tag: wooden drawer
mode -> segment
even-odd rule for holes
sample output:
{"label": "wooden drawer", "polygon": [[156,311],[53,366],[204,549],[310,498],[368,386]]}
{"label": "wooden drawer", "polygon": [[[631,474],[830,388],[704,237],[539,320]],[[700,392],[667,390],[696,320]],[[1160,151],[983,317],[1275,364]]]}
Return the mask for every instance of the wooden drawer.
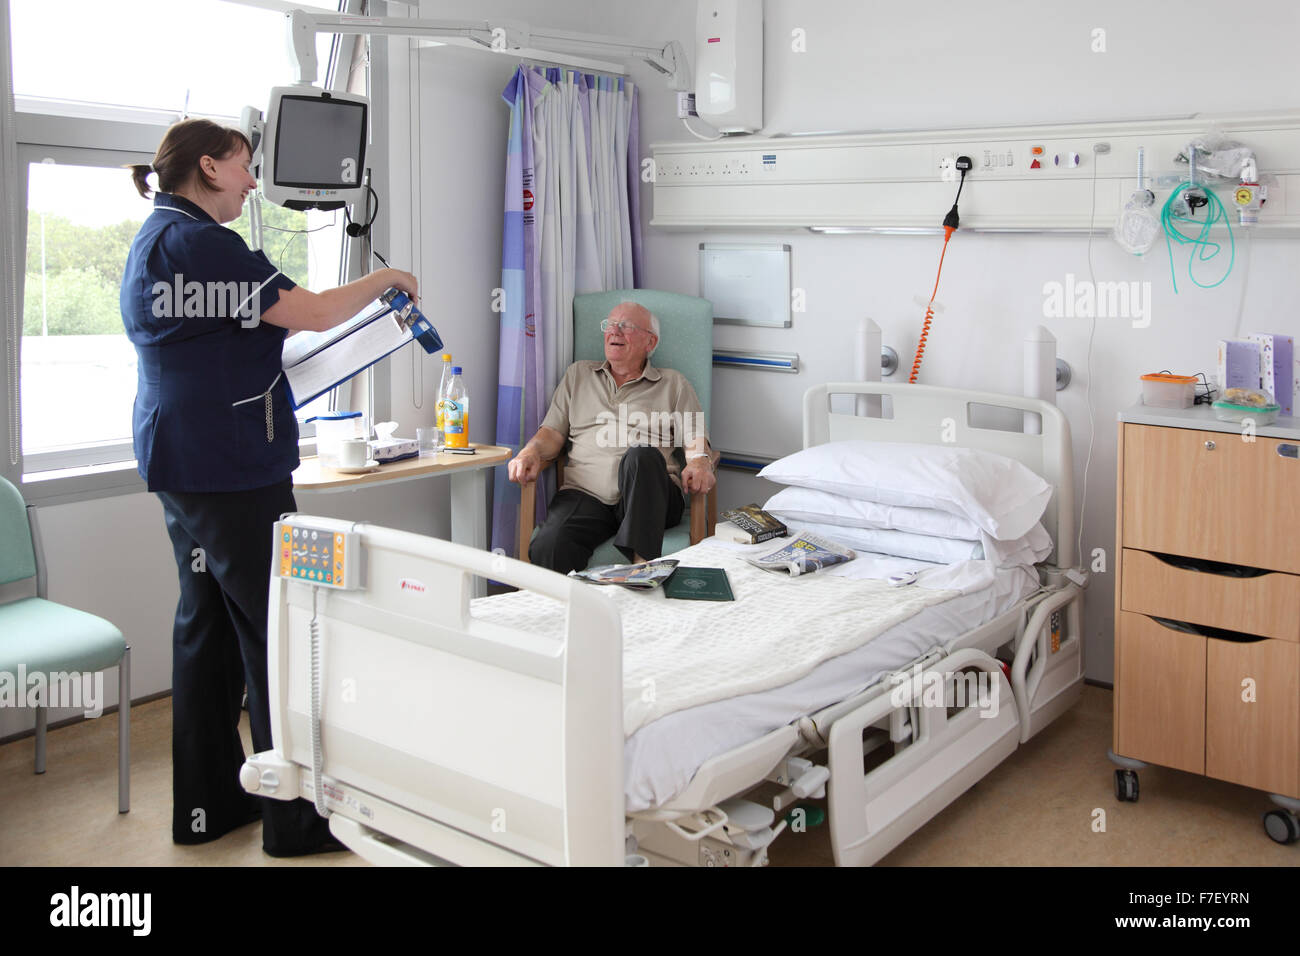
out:
{"label": "wooden drawer", "polygon": [[1279,446],[1292,447],[1296,444],[1263,437],[1247,443],[1239,434],[1130,424],[1125,424],[1123,456],[1123,546],[1149,551],[1157,551],[1300,574],[1300,459],[1279,455]]}
{"label": "wooden drawer", "polygon": [[1240,643],[1207,638],[1207,657],[1205,771],[1207,775],[1269,792],[1300,798],[1300,644],[1271,640]]}
{"label": "wooden drawer", "polygon": [[1117,754],[1199,774],[1205,773],[1205,729],[1206,637],[1170,629],[1140,614],[1121,612],[1117,621],[1114,738],[1114,748]]}
{"label": "wooden drawer", "polygon": [[1179,568],[1147,552],[1124,548],[1121,605],[1123,610],[1158,616],[1295,642],[1300,641],[1300,576],[1274,572],[1255,577],[1245,578]]}

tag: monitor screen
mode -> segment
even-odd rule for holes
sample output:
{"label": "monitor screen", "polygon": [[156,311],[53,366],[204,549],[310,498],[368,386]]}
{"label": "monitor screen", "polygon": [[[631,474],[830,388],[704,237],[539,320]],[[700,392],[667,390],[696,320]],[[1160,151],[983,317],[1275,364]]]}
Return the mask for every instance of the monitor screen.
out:
{"label": "monitor screen", "polygon": [[273,179],[280,186],[331,188],[358,186],[364,156],[366,133],[366,104],[337,99],[326,99],[319,96],[298,96],[286,95],[281,98],[275,137]]}

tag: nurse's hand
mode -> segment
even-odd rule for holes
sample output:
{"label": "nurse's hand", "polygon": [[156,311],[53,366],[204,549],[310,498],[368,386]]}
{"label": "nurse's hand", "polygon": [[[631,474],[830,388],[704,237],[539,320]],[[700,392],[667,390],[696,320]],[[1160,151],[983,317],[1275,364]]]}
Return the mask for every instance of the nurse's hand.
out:
{"label": "nurse's hand", "polygon": [[407,295],[413,303],[418,303],[418,281],[413,274],[390,268],[385,270],[387,286],[395,288]]}

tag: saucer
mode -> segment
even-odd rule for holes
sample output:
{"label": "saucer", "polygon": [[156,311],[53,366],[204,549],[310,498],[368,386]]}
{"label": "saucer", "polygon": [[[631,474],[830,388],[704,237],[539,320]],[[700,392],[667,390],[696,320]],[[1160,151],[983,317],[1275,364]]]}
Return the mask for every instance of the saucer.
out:
{"label": "saucer", "polygon": [[334,468],[335,471],[344,474],[360,474],[375,470],[378,468],[379,463],[375,459],[371,459],[361,466],[347,466],[339,465]]}

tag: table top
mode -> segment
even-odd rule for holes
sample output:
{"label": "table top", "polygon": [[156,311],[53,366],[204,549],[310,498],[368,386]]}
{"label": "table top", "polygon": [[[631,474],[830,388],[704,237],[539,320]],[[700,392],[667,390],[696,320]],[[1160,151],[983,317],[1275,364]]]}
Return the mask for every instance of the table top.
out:
{"label": "table top", "polygon": [[323,491],[349,490],[364,486],[443,475],[447,475],[504,464],[513,455],[510,448],[490,445],[472,444],[476,451],[475,455],[459,455],[443,452],[435,455],[410,458],[377,466],[374,470],[358,474],[343,473],[322,465],[316,456],[304,458],[293,474],[294,491]]}
{"label": "table top", "polygon": [[[1176,427],[1236,434],[1242,431],[1241,423],[1220,421],[1211,407],[1203,404],[1184,409],[1175,409],[1150,406],[1139,403],[1119,412],[1119,422],[1152,425],[1166,427]],[[1300,440],[1300,418],[1290,417],[1279,417],[1273,424],[1257,427],[1255,433],[1258,437],[1275,438],[1290,441]]]}

